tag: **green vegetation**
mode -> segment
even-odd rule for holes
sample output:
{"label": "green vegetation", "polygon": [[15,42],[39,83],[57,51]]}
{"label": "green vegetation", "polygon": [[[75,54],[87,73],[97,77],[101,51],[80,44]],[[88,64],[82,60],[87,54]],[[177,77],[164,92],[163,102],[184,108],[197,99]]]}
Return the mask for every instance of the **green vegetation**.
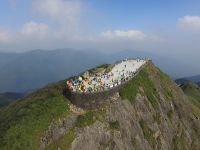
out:
{"label": "green vegetation", "polygon": [[0,109],[0,149],[9,149],[16,150],[14,149],[27,150],[38,149],[40,142],[40,138],[44,133],[44,132],[48,127],[52,121],[57,120],[67,115],[69,110],[68,103],[65,98],[60,92],[61,87],[63,87],[64,82],[61,81],[60,83],[48,86],[12,104],[7,107]]}
{"label": "green vegetation", "polygon": [[168,99],[166,100],[171,100],[173,98],[172,91],[168,89],[165,89],[165,93],[164,91],[165,97]]}
{"label": "green vegetation", "polygon": [[75,126],[81,128],[79,127],[83,127],[91,125],[94,123],[96,123],[94,122],[98,120],[100,121],[104,121],[105,117],[105,111],[102,107],[102,109],[96,110],[91,110],[82,115],[79,115],[77,118]]}
{"label": "green vegetation", "polygon": [[154,73],[157,77],[158,78],[161,80],[162,89],[160,89],[164,95],[167,101],[168,100],[172,100],[173,96],[172,91],[173,88],[171,88],[172,80],[171,81],[170,77],[157,67],[156,68],[156,69]]}
{"label": "green vegetation", "polygon": [[161,70],[159,69],[161,68],[156,67],[158,75],[159,75],[161,79],[167,81],[171,81],[170,78],[170,76],[165,73]]}
{"label": "green vegetation", "polygon": [[120,126],[118,121],[116,120],[117,121],[109,122],[109,124],[111,129],[115,130],[119,130]]}
{"label": "green vegetation", "polygon": [[154,116],[154,120],[158,123],[159,126],[161,122],[161,115],[158,113],[157,112]]}
{"label": "green vegetation", "polygon": [[75,131],[76,127],[80,128],[91,125],[97,120],[102,120],[104,114],[102,110],[98,110],[94,111],[89,111],[82,115],[80,115],[78,116],[74,127],[68,132],[63,136],[46,147],[47,150],[54,150],[60,148],[63,150],[68,150],[70,148],[71,144],[73,141],[75,137]]}
{"label": "green vegetation", "polygon": [[174,111],[170,110],[167,112],[167,115],[171,122],[172,119],[173,113],[173,112]]}
{"label": "green vegetation", "polygon": [[88,69],[89,73],[91,73],[92,74],[100,72],[110,72],[113,66],[114,65],[108,64],[105,64],[98,66],[89,70]]}
{"label": "green vegetation", "polygon": [[199,107],[200,109],[200,87],[194,83],[190,82],[188,83],[184,83],[186,84],[181,85],[181,87],[186,95],[187,95],[195,100],[195,102]]}
{"label": "green vegetation", "polygon": [[195,116],[196,117],[200,118],[200,90],[199,86],[194,83],[190,82],[188,83],[184,83],[186,84],[181,85],[181,87],[184,92],[188,97],[188,100],[190,101],[188,101],[191,106],[193,110],[193,112]]}
{"label": "green vegetation", "polygon": [[143,131],[144,138],[148,141],[151,146],[151,147],[155,148],[156,144],[157,144],[156,140],[153,136],[153,132],[144,120],[142,120],[139,122],[141,127]]}
{"label": "green vegetation", "polygon": [[187,146],[187,142],[188,144],[186,137],[185,131],[183,129],[180,136],[175,135],[173,139],[174,146],[174,150],[187,150],[188,149]]}
{"label": "green vegetation", "polygon": [[75,137],[75,130],[74,128],[72,129],[62,137],[60,138],[56,141],[55,141],[46,147],[46,150],[58,150],[56,149],[61,148],[63,150],[69,150],[72,142],[73,142],[73,141]]}
{"label": "green vegetation", "polygon": [[141,86],[144,90],[144,93],[142,94],[145,94],[150,102],[154,108],[156,108],[158,107],[158,103],[156,99],[158,95],[157,94],[156,88],[155,88],[153,83],[149,78],[149,76],[147,72],[146,68],[145,68],[141,70],[134,78],[121,88],[119,92],[120,96],[124,99],[128,99],[130,102],[134,102],[136,96],[139,91],[139,90]]}
{"label": "green vegetation", "polygon": [[4,93],[0,94],[0,107],[6,106],[10,103],[13,102],[18,99],[23,97],[23,94],[17,93]]}
{"label": "green vegetation", "polygon": [[83,115],[78,116],[76,123],[77,128],[78,127],[82,127],[87,126],[93,124],[96,120],[95,113],[93,111],[89,111]]}

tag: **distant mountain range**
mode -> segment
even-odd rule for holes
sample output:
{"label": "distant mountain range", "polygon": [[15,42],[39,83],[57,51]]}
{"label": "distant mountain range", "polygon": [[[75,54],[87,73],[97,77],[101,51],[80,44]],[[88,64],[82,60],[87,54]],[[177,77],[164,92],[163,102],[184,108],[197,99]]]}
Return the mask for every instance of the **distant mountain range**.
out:
{"label": "distant mountain range", "polygon": [[200,86],[200,75],[195,76],[187,77],[186,77],[174,80],[177,82],[175,83],[182,84],[183,84],[191,81],[195,83]]}
{"label": "distant mountain range", "polygon": [[152,58],[154,63],[159,66],[163,70],[172,76],[176,76],[176,73],[181,71],[181,69],[186,67],[176,62],[178,61],[171,59],[164,56],[160,56],[146,52],[130,50],[126,50],[118,52],[109,53],[103,53],[95,51],[89,50],[80,51],[72,49],[63,49],[59,50],[53,50],[49,51],[45,50],[37,50],[21,53],[0,53],[0,93],[5,92],[13,92],[22,93],[36,89],[41,87],[49,83],[57,81],[79,73],[87,69],[91,68],[100,64],[108,63],[112,63],[117,60],[124,58],[137,57],[148,57]]}
{"label": "distant mountain range", "polygon": [[86,69],[97,65],[103,62],[105,59],[103,55],[93,52],[87,53],[68,49],[66,50],[59,50],[49,51],[37,50],[29,52],[21,53],[20,54],[12,53],[5,55],[0,54],[4,59],[0,66],[1,71],[0,72],[0,92],[5,92],[9,91],[16,92],[25,92],[28,90],[37,89],[35,88],[41,87],[47,84],[67,77],[75,74]]}

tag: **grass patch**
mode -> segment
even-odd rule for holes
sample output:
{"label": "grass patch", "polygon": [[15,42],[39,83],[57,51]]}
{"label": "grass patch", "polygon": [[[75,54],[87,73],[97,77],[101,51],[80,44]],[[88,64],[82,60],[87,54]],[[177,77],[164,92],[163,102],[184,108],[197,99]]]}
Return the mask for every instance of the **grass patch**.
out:
{"label": "grass patch", "polygon": [[115,130],[119,130],[120,126],[118,121],[116,120],[117,121],[109,122],[109,124],[111,129]]}
{"label": "grass patch", "polygon": [[174,111],[170,110],[167,112],[167,115],[171,122],[172,119],[173,113],[173,112]]}
{"label": "grass patch", "polygon": [[142,119],[139,123],[143,131],[144,138],[148,141],[151,146],[151,147],[155,148],[156,144],[157,144],[156,140],[153,136],[153,131],[148,127],[147,123],[143,120]]}
{"label": "grass patch", "polygon": [[71,144],[73,141],[75,137],[75,130],[74,128],[72,129],[63,136],[46,147],[46,150],[57,150],[59,148],[62,150],[69,150],[71,146]]}
{"label": "grass patch", "polygon": [[83,115],[81,115],[77,117],[76,126],[79,127],[83,127],[93,124],[96,120],[95,113],[93,111],[89,111]]}
{"label": "grass patch", "polygon": [[158,73],[161,79],[163,80],[170,81],[170,76],[165,73],[161,70],[159,69],[161,68],[156,67],[156,68],[158,71]]}
{"label": "grass patch", "polygon": [[113,65],[109,64],[105,64],[98,66],[87,71],[92,74],[102,72],[110,72],[112,69]]}
{"label": "grass patch", "polygon": [[68,103],[65,98],[60,92],[60,83],[59,85],[47,86],[47,87],[36,92],[0,110],[0,149],[11,149],[28,150],[26,149],[33,150],[38,149],[40,143],[40,139],[44,133],[47,129],[51,122],[67,116],[69,110]]}
{"label": "grass patch", "polygon": [[154,75],[154,78],[159,81],[160,81],[161,87],[163,88],[159,89],[161,93],[163,93],[166,99],[167,100],[171,101],[173,97],[173,92],[174,91],[170,90],[174,88],[170,86],[172,86],[172,81],[169,75],[166,74],[161,70],[157,67],[153,67],[152,66],[148,67],[149,72]]}
{"label": "grass patch", "polygon": [[181,87],[186,95],[187,95],[193,98],[195,105],[200,108],[200,87],[197,85],[191,82],[187,83],[186,83],[182,85],[181,86]]}
{"label": "grass patch", "polygon": [[186,134],[185,133],[183,129],[180,136],[175,135],[173,139],[174,149],[175,150],[187,150],[188,148],[187,147],[188,143],[186,138]]}
{"label": "grass patch", "polygon": [[154,115],[154,119],[158,124],[159,126],[161,123],[161,115],[158,113],[157,113]]}
{"label": "grass patch", "polygon": [[200,118],[200,90],[199,86],[191,82],[187,83],[186,83],[182,85],[181,86],[182,89],[187,96],[188,104],[191,105],[192,111],[193,109],[193,114],[194,114],[196,118]]}
{"label": "grass patch", "polygon": [[153,83],[149,78],[149,76],[146,70],[147,69],[142,69],[135,77],[130,80],[127,84],[122,87],[119,91],[120,96],[124,99],[128,99],[130,102],[134,102],[136,96],[139,91],[139,88],[140,86],[143,87],[144,91],[143,95],[144,94],[145,94],[150,102],[154,108],[156,108],[158,107],[158,103],[156,99],[157,95],[157,92],[155,87]]}
{"label": "grass patch", "polygon": [[97,121],[98,120],[103,122],[105,119],[105,109],[100,109],[98,110],[93,110],[92,112],[92,110],[85,113],[86,114],[80,115],[78,116],[75,124],[76,127],[83,127],[91,125]]}
{"label": "grass patch", "polygon": [[174,97],[173,96],[171,90],[167,89],[166,88],[164,93],[166,98],[170,100]]}

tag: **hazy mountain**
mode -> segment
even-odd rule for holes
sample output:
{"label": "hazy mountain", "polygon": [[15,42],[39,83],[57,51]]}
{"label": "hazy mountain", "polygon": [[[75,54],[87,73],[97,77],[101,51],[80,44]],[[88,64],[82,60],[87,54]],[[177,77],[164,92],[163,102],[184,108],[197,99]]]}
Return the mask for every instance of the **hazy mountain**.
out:
{"label": "hazy mountain", "polygon": [[14,53],[4,53],[0,52],[0,68],[10,62],[14,60],[22,54]]}
{"label": "hazy mountain", "polygon": [[179,84],[183,84],[191,81],[192,82],[197,83],[195,84],[200,85],[200,75],[195,75],[197,76],[186,77],[174,80]]}
{"label": "hazy mountain", "polygon": [[[11,60],[7,62],[1,67],[0,78],[0,92],[12,91],[17,92],[23,92],[29,90],[35,89],[44,85],[64,78],[69,76],[74,75],[86,69],[97,65],[101,63],[105,63],[105,59],[106,60],[102,54],[94,52],[89,53],[67,49],[65,50],[46,51],[38,50],[19,54],[15,59],[8,59]],[[9,54],[8,58],[11,56]]]}
{"label": "hazy mountain", "polygon": [[[27,150],[44,149],[53,150],[57,149],[86,150],[102,149],[153,150],[163,149],[164,150],[200,150],[200,141],[200,110],[198,106],[185,96],[181,88],[165,74],[162,72],[151,63],[149,63],[131,80],[126,84],[118,88],[113,94],[106,98],[101,94],[104,104],[94,109],[80,108],[73,104],[73,99],[67,99],[64,94],[65,80],[49,85],[25,97],[13,104],[0,110],[0,149],[6,149],[10,150],[14,149]],[[90,94],[89,102],[93,99],[94,94]],[[82,102],[80,98],[80,103]]]}
{"label": "hazy mountain", "polygon": [[195,75],[197,76],[187,77],[187,79],[197,83],[198,82],[200,82],[200,75]]}
{"label": "hazy mountain", "polygon": [[189,82],[191,81],[185,78],[179,78],[181,79],[176,79],[175,82],[180,85],[180,84],[184,84]]}
{"label": "hazy mountain", "polygon": [[21,53],[0,53],[0,92],[8,92],[6,91],[15,92],[24,92],[33,90],[43,86],[46,84],[57,81],[62,79],[79,73],[91,67],[104,63],[111,63],[115,61],[123,58],[138,57],[145,57],[152,58],[157,65],[174,78],[180,70],[184,67],[175,60],[161,56],[146,52],[141,51],[129,50],[119,51],[121,52],[103,53],[99,52],[90,50],[90,51],[85,50],[81,51],[70,49],[63,49],[61,50],[54,50],[50,51],[44,50],[37,50]]}

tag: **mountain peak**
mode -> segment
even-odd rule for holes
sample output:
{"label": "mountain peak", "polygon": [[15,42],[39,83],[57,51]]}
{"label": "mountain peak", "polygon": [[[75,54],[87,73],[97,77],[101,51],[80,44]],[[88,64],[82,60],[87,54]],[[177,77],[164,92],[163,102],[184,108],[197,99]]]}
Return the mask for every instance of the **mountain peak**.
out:
{"label": "mountain peak", "polygon": [[[165,74],[156,67],[150,62],[141,69],[137,74],[110,96],[106,96],[104,102],[98,107],[93,109],[81,108],[77,105],[70,103],[74,99],[69,100],[66,96],[64,90],[68,79],[60,81],[54,84],[49,85],[0,110],[0,148],[5,149],[70,149],[75,150],[80,149],[84,150],[93,149],[178,149],[199,149],[200,126],[199,119],[200,116],[194,115],[193,107],[191,107],[190,102],[184,94],[180,87]],[[93,102],[92,96],[86,100]]]}

